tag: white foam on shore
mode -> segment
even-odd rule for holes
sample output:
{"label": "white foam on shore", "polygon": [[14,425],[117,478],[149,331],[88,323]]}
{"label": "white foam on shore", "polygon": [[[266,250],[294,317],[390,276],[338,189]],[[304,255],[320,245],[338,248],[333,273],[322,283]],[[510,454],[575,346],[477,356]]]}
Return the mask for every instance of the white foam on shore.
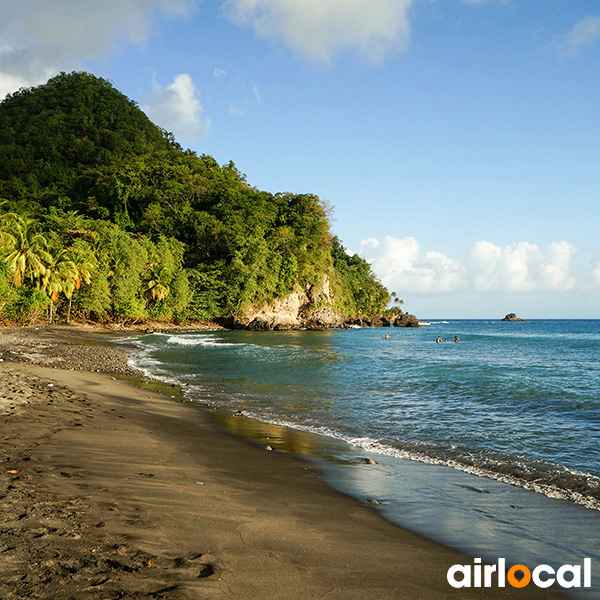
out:
{"label": "white foam on shore", "polygon": [[[355,448],[384,456],[423,463],[448,467],[474,476],[483,477],[545,495],[549,498],[567,500],[591,509],[600,510],[600,499],[585,495],[575,490],[565,489],[549,483],[545,483],[538,480],[530,481],[511,474],[503,473],[478,465],[464,464],[457,460],[432,456],[412,450],[402,449],[368,437],[353,437],[323,426],[314,426],[295,422],[282,418],[273,417],[245,408],[248,417],[260,421],[320,435],[344,442]],[[149,355],[153,348],[140,341],[135,344],[140,349],[128,361],[129,365],[141,371],[147,377],[171,384],[182,384],[181,380],[176,379],[161,371],[162,363]],[[187,399],[209,407],[219,405],[224,408],[231,408],[231,393],[222,399],[196,386],[184,386],[183,391]],[[195,346],[207,341],[212,343],[202,345],[243,345],[254,346],[250,344],[238,344],[222,343],[193,334],[187,337],[182,335],[168,337],[168,343]],[[600,487],[600,479],[589,473],[563,468],[567,473],[586,478],[594,485]],[[167,336],[169,334],[153,334]]]}
{"label": "white foam on shore", "polygon": [[[541,494],[553,499],[567,500],[591,509],[600,511],[600,499],[588,496],[577,491],[561,488],[555,485],[536,481],[530,481],[505,473],[500,473],[484,467],[463,464],[456,460],[429,456],[410,450],[400,449],[367,437],[356,437],[345,435],[326,427],[305,425],[299,424],[285,419],[271,418],[256,414],[252,410],[248,410],[246,416],[260,421],[328,437],[336,440],[345,442],[351,446],[371,453],[394,458],[447,467],[472,475],[486,478]],[[566,469],[566,471],[574,475],[585,476],[600,487],[600,479],[590,474]]]}
{"label": "white foam on shore", "polygon": [[[138,349],[128,357],[127,365],[139,371],[147,378],[171,384],[181,384],[178,380],[166,374],[162,369],[163,362],[153,358],[150,354],[152,348],[138,340],[133,340],[133,344]],[[132,344],[132,339],[127,341]]]}
{"label": "white foam on shore", "polygon": [[225,342],[215,338],[203,335],[182,335],[172,335],[165,341],[170,344],[175,344],[185,346],[244,346],[244,343],[237,343]]}

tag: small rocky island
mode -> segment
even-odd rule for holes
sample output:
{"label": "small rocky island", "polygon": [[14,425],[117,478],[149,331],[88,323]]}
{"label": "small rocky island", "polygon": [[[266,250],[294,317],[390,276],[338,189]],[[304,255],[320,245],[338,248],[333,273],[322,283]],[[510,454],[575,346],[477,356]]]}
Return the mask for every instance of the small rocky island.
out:
{"label": "small rocky island", "polygon": [[504,321],[526,321],[526,319],[519,318],[515,313],[509,313],[501,320]]}

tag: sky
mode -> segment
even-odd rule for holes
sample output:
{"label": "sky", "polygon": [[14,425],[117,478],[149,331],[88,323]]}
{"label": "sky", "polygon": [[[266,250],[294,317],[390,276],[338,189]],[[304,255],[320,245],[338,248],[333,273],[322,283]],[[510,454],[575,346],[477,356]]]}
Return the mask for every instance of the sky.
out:
{"label": "sky", "polygon": [[22,87],[40,84],[61,71],[83,70],[110,80],[116,88],[138,103],[154,122],[172,132],[183,147],[214,156],[221,165],[233,160],[251,186],[271,192],[315,193],[332,207],[332,229],[349,251],[367,259],[382,282],[404,300],[404,309],[422,318],[500,318],[510,311],[524,318],[600,318],[600,39],[600,3],[596,0],[123,0],[0,0],[0,98]]}

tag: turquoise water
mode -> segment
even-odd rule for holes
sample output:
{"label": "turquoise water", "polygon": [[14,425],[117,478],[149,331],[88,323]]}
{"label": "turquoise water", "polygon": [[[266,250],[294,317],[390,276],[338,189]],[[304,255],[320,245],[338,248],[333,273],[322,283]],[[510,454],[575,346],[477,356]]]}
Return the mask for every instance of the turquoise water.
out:
{"label": "turquoise water", "polygon": [[[150,375],[182,383],[189,399],[215,409],[224,425],[284,451],[293,451],[327,460],[329,481],[358,497],[377,498],[386,517],[466,550],[502,556],[510,553],[558,561],[573,553],[599,557],[598,536],[600,520],[600,320],[535,320],[524,322],[478,321],[436,321],[417,329],[361,329],[318,332],[257,332],[231,331],[150,335],[140,338],[136,364]],[[494,538],[485,543],[473,539],[473,527],[483,527],[476,537]],[[226,419],[237,410],[247,411],[248,418]],[[293,431],[317,434],[316,438],[298,437]],[[473,519],[472,506],[478,506],[480,525]],[[376,468],[365,467],[367,456],[377,463]],[[548,514],[557,522],[549,528]],[[436,336],[449,340],[436,344]]]}

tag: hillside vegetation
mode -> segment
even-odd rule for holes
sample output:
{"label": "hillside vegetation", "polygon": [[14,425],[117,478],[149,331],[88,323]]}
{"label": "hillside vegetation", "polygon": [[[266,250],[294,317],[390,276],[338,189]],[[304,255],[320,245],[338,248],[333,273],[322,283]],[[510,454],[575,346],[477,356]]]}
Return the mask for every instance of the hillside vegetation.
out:
{"label": "hillside vegetation", "polygon": [[391,297],[362,258],[348,255],[338,239],[331,234],[327,210],[316,194],[271,193],[251,187],[232,161],[222,167],[211,157],[182,149],[170,134],[154,125],[138,107],[106,81],[86,73],[63,73],[41,86],[17,91],[0,103],[0,322],[29,323],[41,318],[72,318],[129,323],[150,319],[189,322],[221,319],[242,320],[247,311],[327,281],[332,293],[323,301],[345,318],[369,318],[382,313]]}

